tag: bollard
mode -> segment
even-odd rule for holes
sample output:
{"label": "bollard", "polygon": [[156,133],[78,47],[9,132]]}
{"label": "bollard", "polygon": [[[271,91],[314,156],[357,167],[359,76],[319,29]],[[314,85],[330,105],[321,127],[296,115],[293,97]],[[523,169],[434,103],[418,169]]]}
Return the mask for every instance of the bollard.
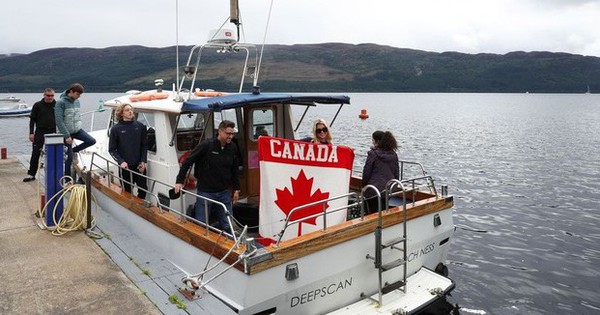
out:
{"label": "bollard", "polygon": [[2,147],[0,150],[0,159],[7,159],[7,149],[6,147]]}
{"label": "bollard", "polygon": [[57,198],[51,198],[61,191],[62,188],[59,182],[60,178],[64,176],[64,153],[63,138],[62,134],[45,134],[46,160],[46,194],[49,201],[46,210],[46,226],[51,227],[55,227],[54,218],[61,218],[63,211],[63,203],[61,199],[58,203]]}

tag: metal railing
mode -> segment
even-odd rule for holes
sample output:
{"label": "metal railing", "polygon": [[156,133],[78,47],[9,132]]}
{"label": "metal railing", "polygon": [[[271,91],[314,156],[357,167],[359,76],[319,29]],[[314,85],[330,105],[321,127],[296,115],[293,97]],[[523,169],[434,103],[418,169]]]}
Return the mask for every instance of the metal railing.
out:
{"label": "metal railing", "polygon": [[[100,175],[104,174],[108,177],[109,183],[113,183],[114,179],[117,178],[123,188],[123,183],[129,184],[133,190],[134,187],[147,193],[144,202],[144,206],[149,207],[152,205],[157,206],[161,213],[165,210],[174,213],[179,216],[181,221],[189,220],[206,228],[206,235],[209,230],[227,235],[237,242],[237,237],[231,219],[233,216],[227,209],[226,205],[221,202],[205,197],[198,195],[197,193],[182,189],[181,192],[180,202],[181,210],[172,207],[161,202],[161,198],[159,197],[157,185],[162,186],[164,192],[174,188],[174,185],[159,180],[133,170],[129,170],[129,180],[114,174],[114,170],[118,170],[120,167],[117,163],[106,158],[94,152],[90,164],[90,172],[95,169],[100,171]],[[188,195],[204,201],[204,207],[206,223],[198,220],[190,216],[185,213],[186,199],[186,195]],[[210,219],[208,208],[212,205],[217,205],[226,215],[230,228],[230,232],[209,225]],[[147,190],[136,185],[132,178],[134,171],[135,175],[143,177],[149,184]],[[133,200],[133,192],[129,197]],[[97,164],[96,160],[101,160]],[[111,165],[113,170],[111,172]]]}
{"label": "metal railing", "polygon": [[[357,193],[353,192],[352,192],[318,201],[295,207],[290,211],[286,217],[285,224],[281,231],[278,235],[277,243],[273,247],[277,247],[280,243],[288,227],[295,225],[314,218],[323,217],[323,230],[327,230],[327,215],[334,213],[339,211],[346,210],[351,207],[359,206],[362,202]],[[323,209],[320,213],[316,213],[293,221],[290,221],[293,215],[297,212],[307,208],[313,207],[321,205]],[[328,202],[344,198],[350,199],[352,196],[357,202],[350,203],[346,203],[346,205],[339,207],[333,209],[327,210],[326,205]]]}

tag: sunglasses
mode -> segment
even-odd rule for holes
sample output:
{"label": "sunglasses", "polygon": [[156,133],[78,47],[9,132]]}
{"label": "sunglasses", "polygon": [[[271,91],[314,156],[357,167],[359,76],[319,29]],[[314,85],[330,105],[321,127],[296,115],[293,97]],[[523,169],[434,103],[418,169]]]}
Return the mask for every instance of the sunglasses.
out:
{"label": "sunglasses", "polygon": [[54,97],[54,94],[44,94],[45,97]]}
{"label": "sunglasses", "polygon": [[316,133],[327,132],[328,132],[328,128],[326,127],[322,128],[318,128],[316,129]]}

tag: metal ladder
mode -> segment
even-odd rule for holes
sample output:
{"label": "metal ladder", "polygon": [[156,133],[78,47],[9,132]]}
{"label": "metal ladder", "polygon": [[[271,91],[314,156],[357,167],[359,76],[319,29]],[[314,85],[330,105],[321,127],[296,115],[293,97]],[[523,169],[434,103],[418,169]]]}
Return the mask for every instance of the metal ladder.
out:
{"label": "metal ladder", "polygon": [[[366,190],[373,189],[377,192],[378,204],[378,222],[374,233],[375,237],[375,256],[367,254],[366,258],[374,261],[375,268],[378,269],[378,300],[368,298],[382,306],[382,296],[394,290],[400,289],[406,294],[407,262],[407,237],[406,202],[405,190],[403,185],[398,179],[392,179],[386,184],[385,197],[385,209],[381,208],[381,196],[377,188],[371,185],[364,186],[362,190],[363,194]],[[402,196],[403,218],[403,230],[402,235],[383,242],[382,239],[382,211],[388,209],[389,202],[389,198],[401,194]],[[383,273],[399,267],[403,267],[403,275],[401,279],[392,283],[383,283],[382,278]],[[387,263],[382,263],[382,253],[385,248],[389,248],[402,252],[402,257]],[[400,189],[394,193],[394,189]]]}

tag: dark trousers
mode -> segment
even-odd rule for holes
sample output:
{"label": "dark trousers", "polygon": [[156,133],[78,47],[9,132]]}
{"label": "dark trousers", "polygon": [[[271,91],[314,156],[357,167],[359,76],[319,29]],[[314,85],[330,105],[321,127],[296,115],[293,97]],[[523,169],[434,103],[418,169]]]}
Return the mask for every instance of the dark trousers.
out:
{"label": "dark trousers", "polygon": [[[367,214],[375,213],[378,212],[378,199],[376,195],[372,196],[365,199],[365,210]],[[382,192],[382,196],[380,197],[381,203],[381,209],[385,209],[385,194],[384,196]]]}
{"label": "dark trousers", "polygon": [[141,199],[145,199],[146,195],[147,186],[147,182],[146,178],[140,175],[136,172],[133,172],[127,169],[120,168],[120,177],[122,178],[121,183],[124,190],[131,193],[132,189],[131,183],[135,183],[138,188],[138,192],[137,196]]}
{"label": "dark trousers", "polygon": [[84,130],[80,128],[80,130],[76,132],[71,134],[70,136],[72,140],[76,139],[82,141],[78,146],[72,147],[73,144],[69,145],[65,143],[67,150],[67,158],[65,162],[65,175],[71,176],[71,168],[73,160],[73,154],[85,149],[95,144],[96,140]]}
{"label": "dark trousers", "polygon": [[38,169],[40,155],[44,147],[45,139],[44,135],[49,133],[53,133],[56,131],[53,129],[49,130],[41,129],[36,129],[34,135],[34,140],[32,144],[32,151],[30,161],[30,167],[27,173],[29,175],[35,177]]}
{"label": "dark trousers", "polygon": [[[232,233],[231,228],[227,219],[227,215],[221,206],[217,204],[209,202],[198,197],[195,207],[195,218],[200,221],[206,223],[205,202],[208,208],[209,222],[213,221],[209,218],[217,218],[220,229],[226,231],[224,232]],[[226,207],[228,212],[232,213],[232,202],[231,193],[229,189],[217,192],[209,192],[197,191],[197,195],[223,203]]]}

